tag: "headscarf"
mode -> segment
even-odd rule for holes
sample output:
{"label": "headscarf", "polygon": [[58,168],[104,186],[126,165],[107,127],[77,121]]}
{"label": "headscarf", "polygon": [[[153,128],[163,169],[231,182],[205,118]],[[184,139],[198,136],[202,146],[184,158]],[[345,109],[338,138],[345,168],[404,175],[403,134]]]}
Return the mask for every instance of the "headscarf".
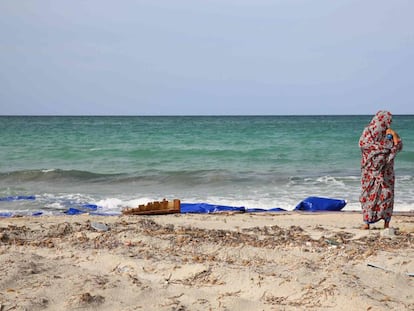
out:
{"label": "headscarf", "polygon": [[[390,126],[392,122],[392,115],[390,112],[381,110],[377,112],[368,125],[364,130],[361,136],[359,141],[359,145],[362,151],[366,155],[362,157],[362,161],[361,163],[362,167],[366,166],[371,159],[377,156],[387,157],[390,153],[392,147],[392,142],[386,139],[386,131]],[[394,153],[392,153],[390,157],[386,161],[388,162],[394,158]]]}
{"label": "headscarf", "polygon": [[365,129],[362,134],[359,143],[361,148],[366,148],[372,146],[374,146],[379,143],[383,142],[386,135],[386,131],[390,126],[392,122],[392,115],[390,112],[381,110],[382,111],[378,111],[369,124]]}

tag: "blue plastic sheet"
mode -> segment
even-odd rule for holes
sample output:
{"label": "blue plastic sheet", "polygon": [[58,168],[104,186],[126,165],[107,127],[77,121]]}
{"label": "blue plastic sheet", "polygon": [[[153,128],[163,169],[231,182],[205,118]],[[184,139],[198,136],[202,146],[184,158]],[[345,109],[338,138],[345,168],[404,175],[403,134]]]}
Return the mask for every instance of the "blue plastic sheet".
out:
{"label": "blue plastic sheet", "polygon": [[0,201],[9,201],[26,200],[34,200],[37,198],[33,195],[26,196],[20,195],[18,196],[12,196],[4,197],[0,197]]}
{"label": "blue plastic sheet", "polygon": [[[0,218],[3,217],[1,218],[6,218],[15,216],[16,215],[10,212],[0,212]],[[37,212],[35,212],[30,215],[32,216],[38,216],[43,215],[43,212],[39,211]]]}
{"label": "blue plastic sheet", "polygon": [[230,206],[216,205],[204,203],[181,203],[180,208],[181,213],[206,213],[227,212],[245,212],[245,208],[243,207],[234,207]]}
{"label": "blue plastic sheet", "polygon": [[[97,211],[98,207],[97,205],[93,204],[83,204],[78,207],[71,207],[67,209],[64,213],[68,215],[76,215],[84,213],[88,213],[91,211]],[[77,206],[76,204],[73,205]]]}
{"label": "blue plastic sheet", "polygon": [[346,200],[328,198],[318,197],[308,197],[302,201],[296,206],[294,210],[297,211],[312,211],[310,212],[319,211],[340,211],[346,204]]}
{"label": "blue plastic sheet", "polygon": [[278,207],[276,208],[266,209],[256,208],[252,208],[246,209],[246,212],[255,212],[253,213],[260,212],[279,212],[288,211],[282,208],[278,208]]}
{"label": "blue plastic sheet", "polygon": [[181,208],[181,213],[206,213],[229,212],[276,212],[287,211],[282,208],[273,208],[269,209],[253,208],[246,209],[245,207],[237,207],[220,205],[216,205],[205,203],[181,203],[180,210]]}
{"label": "blue plastic sheet", "polygon": [[[249,212],[253,213],[262,212],[282,212],[287,210],[278,207],[269,209],[237,207],[204,203],[181,203],[180,210],[181,208],[181,213],[208,213],[231,212]],[[346,204],[346,200],[318,197],[308,197],[302,201],[295,207],[294,211],[309,211],[313,212],[318,211],[340,211]],[[101,211],[99,206],[92,204],[80,204],[77,202],[67,202],[68,209],[63,213],[67,215],[76,215],[86,213],[104,216],[120,215],[120,213],[107,212],[107,213]],[[17,196],[0,197],[0,201],[34,200],[37,198],[33,195],[26,196],[21,195]],[[15,214],[8,212],[0,212],[0,217],[11,217]],[[32,216],[38,216],[43,214],[43,212],[39,211],[33,213]]]}
{"label": "blue plastic sheet", "polygon": [[82,207],[86,209],[96,211],[98,207],[97,205],[93,204],[83,204]]}
{"label": "blue plastic sheet", "polygon": [[85,213],[87,212],[74,208],[70,208],[64,212],[65,214],[70,215],[76,215],[84,213]]}

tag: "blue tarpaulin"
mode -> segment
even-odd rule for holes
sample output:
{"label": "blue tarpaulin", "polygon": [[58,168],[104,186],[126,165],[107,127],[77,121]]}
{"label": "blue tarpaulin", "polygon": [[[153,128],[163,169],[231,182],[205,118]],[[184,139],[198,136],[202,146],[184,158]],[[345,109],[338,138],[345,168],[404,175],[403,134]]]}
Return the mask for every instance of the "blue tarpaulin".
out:
{"label": "blue tarpaulin", "polygon": [[319,211],[339,211],[346,205],[346,201],[344,200],[319,197],[308,197],[302,201],[296,206],[294,210],[297,211],[312,211],[310,212]]}
{"label": "blue tarpaulin", "polygon": [[84,213],[85,213],[87,212],[74,208],[70,208],[64,212],[65,214],[70,215],[76,215]]}
{"label": "blue tarpaulin", "polygon": [[[278,207],[269,209],[237,207],[232,206],[218,205],[206,203],[181,203],[180,209],[181,213],[208,213],[231,212],[249,212],[253,213],[260,212],[282,212],[287,210]],[[340,211],[346,204],[346,200],[320,197],[312,197],[307,198],[302,201],[295,207],[294,211],[308,211],[312,212],[319,211]],[[68,202],[69,208],[64,213],[68,215],[76,215],[84,213],[88,213],[96,215],[118,215],[121,213],[104,213],[100,211],[100,207],[94,204],[80,204],[76,202]],[[34,200],[37,198],[33,195],[26,196],[22,195],[20,196],[16,196],[0,197],[0,202],[23,200]],[[0,217],[9,217],[13,216],[13,213],[7,212],[0,212]],[[32,216],[37,216],[42,215],[42,211],[32,213]]]}
{"label": "blue tarpaulin", "polygon": [[243,207],[234,207],[230,206],[216,205],[204,203],[181,203],[180,208],[181,213],[205,213],[226,212],[245,212],[245,208]]}
{"label": "blue tarpaulin", "polygon": [[[0,212],[0,218],[6,218],[15,216],[16,215],[10,212]],[[43,212],[39,211],[36,212],[32,212],[34,213],[30,214],[30,216],[39,216],[43,215]]]}
{"label": "blue tarpaulin", "polygon": [[9,201],[26,200],[34,200],[36,199],[34,195],[24,196],[25,195],[21,195],[17,196],[12,196],[4,197],[0,197],[0,201]]}
{"label": "blue tarpaulin", "polygon": [[86,209],[96,211],[98,208],[98,206],[94,204],[83,204],[82,207]]}
{"label": "blue tarpaulin", "polygon": [[84,204],[79,207],[75,208],[76,207],[71,207],[67,210],[64,213],[68,215],[75,215],[85,213],[92,211],[97,211],[98,207],[97,205],[93,204]]}
{"label": "blue tarpaulin", "polygon": [[286,211],[285,209],[279,208],[264,209],[258,208],[250,208],[246,209],[245,207],[237,207],[220,205],[216,205],[205,203],[181,203],[180,209],[182,213],[205,213],[228,212],[275,212]]}
{"label": "blue tarpaulin", "polygon": [[256,212],[254,213],[259,212],[279,212],[288,211],[282,208],[278,208],[278,207],[276,208],[265,209],[257,208],[250,208],[246,209],[246,212]]}

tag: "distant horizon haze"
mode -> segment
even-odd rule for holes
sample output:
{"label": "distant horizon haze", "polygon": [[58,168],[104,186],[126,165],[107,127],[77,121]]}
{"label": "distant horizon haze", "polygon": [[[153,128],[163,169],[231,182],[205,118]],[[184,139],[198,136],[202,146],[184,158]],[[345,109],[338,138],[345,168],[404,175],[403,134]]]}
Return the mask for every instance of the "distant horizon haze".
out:
{"label": "distant horizon haze", "polygon": [[266,0],[212,1],[182,0],[173,1],[129,0],[119,2],[92,0],[87,1],[51,0],[33,1],[0,1],[0,115],[167,115],[372,115],[382,108],[396,114],[414,114],[413,80],[414,64],[414,1],[406,0],[327,1],[285,0],[276,1]]}

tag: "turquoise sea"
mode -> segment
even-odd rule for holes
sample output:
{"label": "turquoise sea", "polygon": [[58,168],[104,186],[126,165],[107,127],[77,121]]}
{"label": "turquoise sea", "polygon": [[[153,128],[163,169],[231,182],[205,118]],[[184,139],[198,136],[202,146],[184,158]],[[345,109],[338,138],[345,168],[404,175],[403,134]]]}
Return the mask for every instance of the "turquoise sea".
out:
{"label": "turquoise sea", "polygon": [[[363,129],[373,116],[152,116],[107,116],[55,116],[1,116],[0,124],[0,213],[56,213],[87,204],[94,204],[103,212],[120,212],[123,207],[134,206],[156,200],[178,198],[187,203],[204,202],[214,204],[267,209],[277,207],[292,210],[300,201],[309,196],[317,196],[345,199],[348,203],[344,210],[359,210],[360,155],[358,140]],[[404,149],[396,158],[396,186],[395,211],[414,211],[414,115],[396,115],[393,119],[393,127],[403,139]]]}

